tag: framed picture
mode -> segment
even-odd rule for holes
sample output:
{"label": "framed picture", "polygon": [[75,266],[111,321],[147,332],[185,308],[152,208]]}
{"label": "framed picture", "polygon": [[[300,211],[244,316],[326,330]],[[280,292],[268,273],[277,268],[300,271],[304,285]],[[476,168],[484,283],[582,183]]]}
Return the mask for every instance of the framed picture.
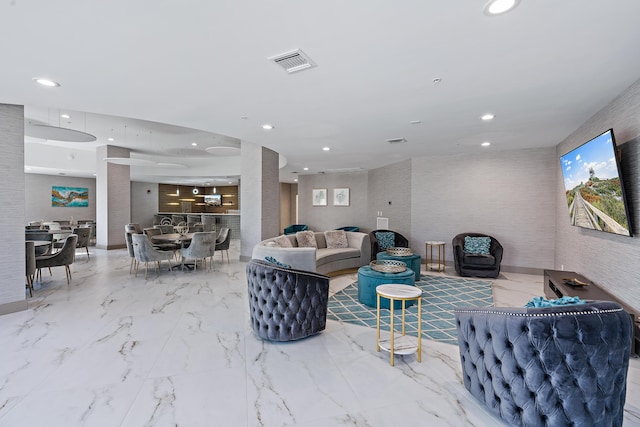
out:
{"label": "framed picture", "polygon": [[313,189],[312,192],[312,205],[315,206],[327,206],[327,189]]}
{"label": "framed picture", "polygon": [[335,188],[333,191],[333,205],[336,206],[349,206],[349,188]]}
{"label": "framed picture", "polygon": [[84,188],[60,186],[52,186],[52,207],[88,207],[88,188]]}

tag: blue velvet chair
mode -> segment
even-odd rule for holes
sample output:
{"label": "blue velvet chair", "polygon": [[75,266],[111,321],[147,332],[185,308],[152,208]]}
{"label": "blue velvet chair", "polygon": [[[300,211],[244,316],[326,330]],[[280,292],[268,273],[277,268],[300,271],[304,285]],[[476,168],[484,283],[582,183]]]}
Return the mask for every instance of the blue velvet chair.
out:
{"label": "blue velvet chair", "polygon": [[455,309],[464,386],[478,400],[510,426],[622,426],[626,392],[626,382],[632,342],[632,319],[617,303],[606,301],[589,301],[584,304],[559,306],[547,308],[459,308]]}
{"label": "blue velvet chair", "polygon": [[308,230],[308,226],[304,224],[293,224],[284,228],[284,233],[285,235],[298,233],[296,232],[300,231],[304,231]]}
{"label": "blue velvet chair", "polygon": [[256,335],[263,339],[273,341],[289,341],[301,339],[318,333],[325,329],[328,306],[329,277],[318,273],[283,267],[262,260],[252,259],[247,265],[246,269],[251,325]]}

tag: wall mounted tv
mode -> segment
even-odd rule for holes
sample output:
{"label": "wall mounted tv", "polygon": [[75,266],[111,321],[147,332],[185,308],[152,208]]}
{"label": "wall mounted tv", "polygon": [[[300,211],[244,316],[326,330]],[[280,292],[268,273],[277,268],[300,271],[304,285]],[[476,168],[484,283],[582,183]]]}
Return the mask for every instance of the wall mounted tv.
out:
{"label": "wall mounted tv", "polygon": [[609,129],[582,145],[560,157],[560,161],[571,224],[580,227],[608,232],[626,236],[632,236],[629,211],[620,172],[620,164],[614,137],[613,130]]}
{"label": "wall mounted tv", "polygon": [[222,206],[221,195],[219,194],[212,194],[210,195],[204,195],[204,202],[206,206]]}

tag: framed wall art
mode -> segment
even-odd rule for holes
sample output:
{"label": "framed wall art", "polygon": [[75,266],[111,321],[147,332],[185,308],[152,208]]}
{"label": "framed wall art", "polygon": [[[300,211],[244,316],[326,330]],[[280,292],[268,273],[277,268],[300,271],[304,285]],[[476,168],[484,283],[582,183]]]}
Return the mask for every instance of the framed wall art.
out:
{"label": "framed wall art", "polygon": [[313,189],[312,192],[312,206],[327,206],[327,189]]}
{"label": "framed wall art", "polygon": [[61,186],[52,186],[52,207],[88,207],[88,188],[69,187]]}
{"label": "framed wall art", "polygon": [[334,188],[333,191],[333,206],[349,206],[350,200],[349,188]]}

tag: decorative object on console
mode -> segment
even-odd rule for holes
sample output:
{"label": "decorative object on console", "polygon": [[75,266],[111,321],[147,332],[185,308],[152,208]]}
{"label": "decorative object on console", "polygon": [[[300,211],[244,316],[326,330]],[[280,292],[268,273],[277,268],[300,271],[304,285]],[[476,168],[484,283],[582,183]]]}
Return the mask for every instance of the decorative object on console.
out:
{"label": "decorative object on console", "polygon": [[[500,270],[500,266],[503,254],[503,247],[496,239],[488,235],[479,233],[461,233],[453,238],[452,243],[454,258],[454,266],[457,273],[462,276],[470,276],[494,278],[499,276]],[[490,243],[489,254],[469,253],[464,251],[465,241],[466,237],[484,237],[490,239]]]}
{"label": "decorative object on console", "polygon": [[296,233],[296,239],[299,247],[308,247],[317,248],[317,245],[314,232],[312,231],[301,231]]}
{"label": "decorative object on console", "polygon": [[466,389],[493,414],[503,419],[507,425],[548,426],[622,426],[623,420],[632,333],[631,317],[616,303],[609,301],[589,301],[585,304],[540,308],[491,308],[483,307],[461,308],[455,310],[463,381]]}

